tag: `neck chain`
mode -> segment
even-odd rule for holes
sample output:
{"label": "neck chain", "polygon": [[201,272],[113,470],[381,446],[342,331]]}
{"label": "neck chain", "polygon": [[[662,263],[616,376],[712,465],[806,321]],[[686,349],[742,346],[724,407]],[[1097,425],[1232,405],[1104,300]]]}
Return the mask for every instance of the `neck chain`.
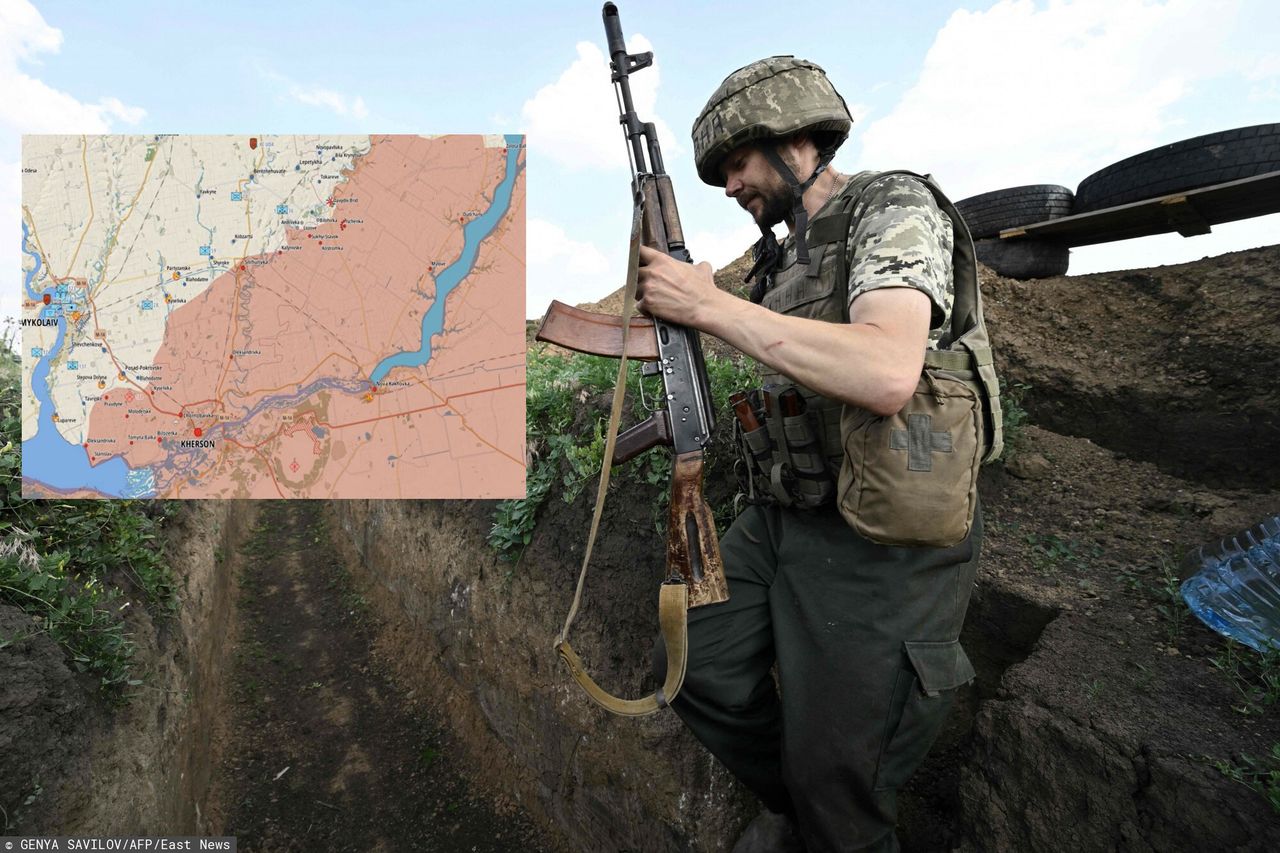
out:
{"label": "neck chain", "polygon": [[841,188],[846,177],[833,171],[831,172],[833,180],[827,197],[823,204],[823,207],[831,201],[839,188]]}

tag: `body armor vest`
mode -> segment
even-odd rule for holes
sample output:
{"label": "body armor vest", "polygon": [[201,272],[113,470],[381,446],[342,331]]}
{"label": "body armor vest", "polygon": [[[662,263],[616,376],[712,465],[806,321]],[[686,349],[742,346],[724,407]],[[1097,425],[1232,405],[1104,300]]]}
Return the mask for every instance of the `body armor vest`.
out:
{"label": "body armor vest", "polygon": [[[810,264],[795,263],[794,252],[785,252],[766,282],[761,304],[775,312],[828,322],[848,322],[848,243],[855,205],[869,186],[883,176],[906,174],[921,179],[933,194],[940,210],[950,219],[953,229],[952,273],[954,285],[952,313],[936,348],[927,351],[922,382],[941,404],[946,394],[939,390],[938,376],[969,385],[980,403],[981,419],[978,453],[982,462],[994,460],[1003,448],[998,384],[983,316],[972,240],[962,217],[931,179],[908,172],[859,172],[807,227]],[[756,435],[740,432],[739,444],[750,479],[746,486],[752,499],[776,500],[786,505],[810,507],[828,503],[837,492],[847,493],[848,423],[876,419],[872,414],[821,395],[765,368],[765,387],[758,395],[763,425]],[[784,412],[777,402],[789,393],[792,400]],[[973,461],[975,489],[977,460]]]}

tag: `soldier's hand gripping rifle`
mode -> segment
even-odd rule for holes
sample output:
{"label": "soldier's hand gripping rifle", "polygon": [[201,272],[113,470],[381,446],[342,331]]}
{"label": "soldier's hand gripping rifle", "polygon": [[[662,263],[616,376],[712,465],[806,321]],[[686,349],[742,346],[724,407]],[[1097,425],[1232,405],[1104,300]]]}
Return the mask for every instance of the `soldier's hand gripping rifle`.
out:
{"label": "soldier's hand gripping rifle", "polygon": [[[674,698],[684,679],[686,650],[686,609],[728,599],[712,513],[702,497],[703,451],[710,438],[715,421],[698,331],[656,318],[632,317],[638,267],[638,248],[641,242],[684,262],[692,262],[684,242],[670,177],[665,173],[654,124],[641,122],[633,107],[628,75],[652,64],[652,53],[627,54],[616,6],[606,2],[602,12],[611,61],[613,83],[620,102],[620,115],[633,167],[633,224],[623,311],[619,317],[590,313],[553,301],[535,338],[585,353],[621,358],[597,500],[575,599],[556,646],[577,681],[591,698],[611,712],[634,717],[654,712]],[[588,675],[566,639],[579,602],[608,483],[611,464],[623,462],[657,445],[670,446],[674,455],[667,546],[668,577],[660,589],[660,621],[667,651],[667,674],[663,685],[651,696],[637,700],[622,700],[604,691]],[[618,436],[628,357],[643,361],[642,374],[662,376],[666,407]]]}

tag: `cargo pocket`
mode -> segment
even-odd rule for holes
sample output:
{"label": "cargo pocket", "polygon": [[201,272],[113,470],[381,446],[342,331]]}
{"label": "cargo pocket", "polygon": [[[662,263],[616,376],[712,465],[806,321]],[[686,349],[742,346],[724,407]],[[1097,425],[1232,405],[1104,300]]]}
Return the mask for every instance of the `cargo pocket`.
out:
{"label": "cargo pocket", "polygon": [[877,791],[898,789],[907,781],[928,753],[954,700],[956,688],[973,681],[975,672],[958,640],[947,642],[909,641],[904,643],[907,660],[897,674],[878,761],[874,786]]}

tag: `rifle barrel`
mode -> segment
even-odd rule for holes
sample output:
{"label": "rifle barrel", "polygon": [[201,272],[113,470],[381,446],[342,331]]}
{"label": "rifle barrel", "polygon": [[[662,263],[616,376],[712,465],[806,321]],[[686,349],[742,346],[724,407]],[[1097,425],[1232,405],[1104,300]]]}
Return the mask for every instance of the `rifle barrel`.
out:
{"label": "rifle barrel", "polygon": [[605,3],[602,12],[603,19],[613,72],[612,79],[620,95],[623,106],[623,112],[619,120],[625,129],[625,134],[632,147],[637,172],[645,172],[645,148],[642,140],[644,128],[635,111],[629,83],[630,63],[631,59],[627,53],[617,8],[613,3]]}

